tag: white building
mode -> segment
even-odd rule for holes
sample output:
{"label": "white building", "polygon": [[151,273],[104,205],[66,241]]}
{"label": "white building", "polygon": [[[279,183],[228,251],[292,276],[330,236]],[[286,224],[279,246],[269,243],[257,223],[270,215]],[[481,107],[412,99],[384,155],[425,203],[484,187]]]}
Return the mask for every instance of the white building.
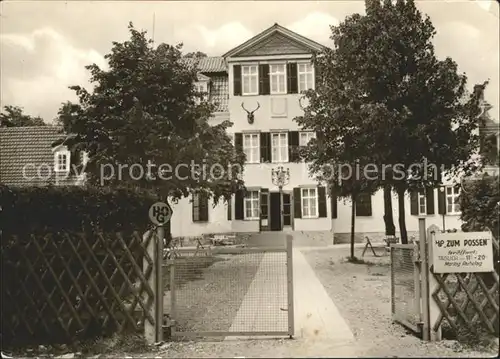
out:
{"label": "white building", "polygon": [[[313,51],[321,50],[323,46],[276,24],[220,57],[202,58],[199,64],[200,73],[198,86],[208,92],[211,100],[219,105],[213,119],[214,124],[228,118],[234,125],[229,130],[236,146],[242,147],[248,157],[243,178],[249,194],[244,198],[241,194],[234,195],[231,203],[220,203],[214,208],[207,198],[184,199],[174,206],[171,228],[173,236],[189,237],[212,233],[275,231],[318,231],[334,237],[336,242],[348,242],[350,230],[351,203],[329,197],[326,188],[320,186],[310,177],[305,163],[291,163],[295,147],[304,144],[315,134],[301,131],[294,119],[303,113],[299,102],[300,92],[315,86],[315,73],[310,61]],[[406,200],[407,225],[408,233],[418,230],[418,216],[426,216],[428,225],[433,223],[447,229],[460,228],[460,210],[456,203],[460,189],[449,185],[420,195],[414,194]],[[383,218],[384,211],[383,190],[374,195],[360,199],[357,205],[356,230],[359,242],[365,234],[383,234],[385,230]],[[281,196],[278,189],[272,182],[271,170],[279,166],[289,169],[290,179]],[[398,217],[397,197],[393,197],[394,221],[397,229]],[[283,205],[283,217],[279,212]]]}

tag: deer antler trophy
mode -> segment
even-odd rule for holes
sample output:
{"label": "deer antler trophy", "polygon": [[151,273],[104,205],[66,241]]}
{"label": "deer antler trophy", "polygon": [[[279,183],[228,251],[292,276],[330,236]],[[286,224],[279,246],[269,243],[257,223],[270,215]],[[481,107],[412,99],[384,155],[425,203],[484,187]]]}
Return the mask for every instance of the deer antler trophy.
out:
{"label": "deer antler trophy", "polygon": [[255,112],[260,108],[260,104],[261,103],[257,102],[257,107],[256,109],[252,111],[248,111],[244,106],[244,101],[243,103],[242,101],[241,106],[247,113],[247,119],[250,125],[254,123],[254,112]]}

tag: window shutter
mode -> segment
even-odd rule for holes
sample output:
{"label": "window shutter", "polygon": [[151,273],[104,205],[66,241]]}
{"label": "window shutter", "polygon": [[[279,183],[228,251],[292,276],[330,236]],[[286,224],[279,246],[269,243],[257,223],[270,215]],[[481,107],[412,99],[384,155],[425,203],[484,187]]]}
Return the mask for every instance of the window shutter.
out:
{"label": "window shutter", "polygon": [[438,213],[443,215],[446,214],[446,189],[445,187],[441,187],[439,188],[438,189]]}
{"label": "window shutter", "polygon": [[418,197],[418,192],[414,190],[411,190],[410,193],[410,209],[411,215],[417,215],[419,214]]}
{"label": "window shutter", "polygon": [[330,190],[331,211],[331,217],[332,219],[336,219],[337,217],[337,197],[335,191],[336,190],[332,187]]}
{"label": "window shutter", "polygon": [[313,65],[314,69],[313,72],[314,70],[315,77],[314,82],[315,80],[314,88],[317,89],[321,84],[321,79],[322,77],[321,70],[317,67]]}
{"label": "window shutter", "polygon": [[294,94],[298,93],[298,80],[297,63],[288,63],[287,66],[287,92],[290,94]]}
{"label": "window shutter", "polygon": [[195,193],[193,193],[192,196],[192,221],[194,222],[198,222],[199,220],[200,211],[199,210],[199,195]]}
{"label": "window shutter", "polygon": [[357,196],[356,201],[356,215],[359,216],[372,216],[372,214],[371,195],[369,194],[362,193]]}
{"label": "window shutter", "polygon": [[318,217],[321,218],[326,218],[327,216],[326,194],[326,188],[322,186],[318,186]]}
{"label": "window shutter", "polygon": [[240,151],[243,151],[243,134],[241,133],[236,133],[234,134],[235,138],[235,148]]}
{"label": "window shutter", "polygon": [[270,84],[269,69],[269,65],[267,64],[261,64],[263,65],[259,65],[259,94],[262,95],[269,95],[270,93]]}
{"label": "window shutter", "polygon": [[234,96],[241,96],[242,92],[242,86],[241,69],[241,65],[234,65],[233,68],[233,78]]}
{"label": "window shutter", "polygon": [[260,135],[260,145],[261,163],[267,163],[271,162],[271,134],[267,132],[262,132]]}
{"label": "window shutter", "polygon": [[435,214],[434,201],[434,188],[427,188],[426,191],[426,199],[427,213],[428,215],[432,215]]}
{"label": "window shutter", "polygon": [[242,190],[238,190],[235,194],[235,220],[243,220],[244,218],[244,193]]}
{"label": "window shutter", "polygon": [[227,219],[230,220],[232,219],[232,198],[227,201]]}
{"label": "window shutter", "polygon": [[299,188],[295,188],[293,189],[294,203],[294,218],[301,218],[301,189]]}
{"label": "window shutter", "polygon": [[209,207],[208,202],[208,195],[205,193],[200,193],[199,198],[199,221],[202,222],[207,222],[208,220],[208,211]]}
{"label": "window shutter", "polygon": [[297,131],[290,131],[288,134],[289,159],[289,162],[298,162],[300,159],[298,151],[299,145],[299,132]]}

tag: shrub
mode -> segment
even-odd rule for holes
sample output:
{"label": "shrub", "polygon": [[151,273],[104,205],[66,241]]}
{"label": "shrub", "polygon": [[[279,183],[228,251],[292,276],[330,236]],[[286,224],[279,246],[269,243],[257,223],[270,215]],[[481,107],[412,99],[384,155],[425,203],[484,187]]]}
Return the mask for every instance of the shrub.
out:
{"label": "shrub", "polygon": [[98,229],[105,232],[111,232],[135,230],[144,232],[149,223],[148,214],[149,207],[157,200],[150,192],[128,189],[90,188],[74,186],[63,187],[59,186],[12,188],[0,185],[0,226],[5,234],[14,234],[19,235],[32,234],[43,235],[60,231],[82,231]]}
{"label": "shrub", "polygon": [[[0,213],[2,276],[2,339],[6,345],[67,343],[97,336],[113,334],[118,328],[116,321],[108,318],[124,318],[124,309],[118,302],[124,302],[131,297],[137,276],[133,263],[142,268],[143,250],[139,248],[142,238],[136,238],[146,231],[149,222],[148,215],[149,206],[157,200],[149,193],[126,189],[81,188],[76,187],[14,188],[0,186]],[[121,240],[116,236],[119,231]]]}

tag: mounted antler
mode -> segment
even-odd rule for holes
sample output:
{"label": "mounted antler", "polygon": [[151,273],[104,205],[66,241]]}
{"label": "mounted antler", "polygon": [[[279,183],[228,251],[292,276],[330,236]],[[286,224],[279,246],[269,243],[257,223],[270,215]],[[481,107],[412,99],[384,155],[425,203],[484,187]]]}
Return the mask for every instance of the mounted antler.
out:
{"label": "mounted antler", "polygon": [[252,111],[248,111],[244,106],[244,101],[243,103],[242,101],[241,106],[247,113],[247,119],[250,124],[253,124],[254,122],[254,112],[255,112],[260,108],[260,104],[261,103],[257,102],[257,107],[256,109]]}
{"label": "mounted antler", "polygon": [[305,98],[306,100],[308,99],[304,96],[303,96],[299,98],[299,105],[304,112],[308,106],[304,106],[302,103],[302,102]]}

